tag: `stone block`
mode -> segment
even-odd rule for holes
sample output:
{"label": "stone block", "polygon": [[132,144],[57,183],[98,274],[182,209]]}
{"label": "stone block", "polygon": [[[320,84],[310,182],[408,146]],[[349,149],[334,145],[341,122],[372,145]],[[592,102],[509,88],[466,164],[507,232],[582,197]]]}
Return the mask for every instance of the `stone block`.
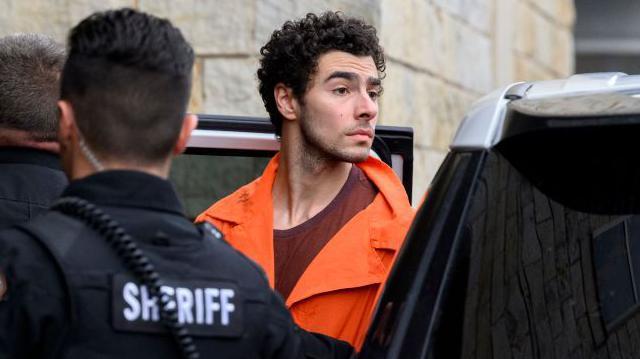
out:
{"label": "stone block", "polygon": [[267,117],[267,114],[257,89],[256,71],[258,64],[256,58],[252,57],[232,58],[204,58],[203,91],[203,111],[207,113],[234,115],[257,116]]}
{"label": "stone block", "polygon": [[513,82],[512,78],[514,63],[513,49],[517,25],[514,19],[514,14],[516,10],[516,4],[511,0],[496,0],[495,7],[495,12],[494,19],[495,21],[493,38],[494,42],[492,55],[494,59],[494,87],[504,86]]}
{"label": "stone block", "polygon": [[78,0],[60,1],[35,0],[29,1],[7,0],[2,3],[2,11],[0,11],[0,36],[18,32],[34,32],[48,35],[65,44],[68,31],[82,19],[94,12],[108,9],[134,5],[134,0],[108,0],[102,1],[92,0],[82,1]]}
{"label": "stone block", "polygon": [[550,72],[546,69],[541,66],[531,59],[523,55],[517,54],[515,57],[513,78],[514,82],[521,81],[534,81],[550,79],[555,78],[554,74]]}
{"label": "stone block", "polygon": [[[116,9],[124,7],[136,7],[137,1],[133,0],[78,0],[67,0],[65,3],[67,6],[68,19],[72,27],[73,26],[91,14],[98,11],[103,11],[111,9]],[[59,4],[56,6],[62,7],[62,1],[58,0],[59,1],[51,1]]]}
{"label": "stone block", "polygon": [[375,27],[379,30],[380,20],[380,13],[379,0],[366,0],[360,1],[338,0],[309,0],[305,1],[283,0],[261,0],[256,2],[256,19],[254,52],[258,53],[260,48],[268,41],[273,31],[281,28],[284,23],[289,20],[296,20],[304,17],[308,13],[314,13],[318,15],[328,10],[337,11],[341,11],[346,15],[362,19]]}
{"label": "stone block", "polygon": [[554,55],[558,46],[557,41],[558,26],[547,17],[537,12],[533,16],[533,25],[535,37],[534,45],[535,49],[532,56],[540,63],[549,68],[554,68]]}
{"label": "stone block", "polygon": [[296,6],[296,13],[301,17],[310,12],[318,14],[328,10],[337,11],[341,11],[347,15],[350,16],[362,19],[374,27],[378,28],[380,24],[380,19],[381,9],[379,4],[381,0],[361,0],[357,1],[349,0],[307,0],[295,2]]}
{"label": "stone block", "polygon": [[457,129],[465,115],[470,109],[478,96],[443,83],[442,91],[438,93],[434,93],[433,101],[444,101],[443,105],[434,107],[442,109],[436,123],[432,139],[435,148],[446,150],[449,147]]}
{"label": "stone block", "polygon": [[473,27],[485,33],[489,33],[491,29],[491,14],[493,10],[493,2],[489,0],[434,0],[434,3],[439,6],[447,12],[463,20]]}
{"label": "stone block", "polygon": [[442,10],[423,1],[411,0],[411,6],[399,8],[392,2],[383,0],[381,40],[389,57],[400,61],[419,70],[441,76],[464,87],[480,93],[490,91],[493,86],[491,63],[491,41],[489,37],[461,22]]}
{"label": "stone block", "polygon": [[440,9],[423,0],[406,0],[406,6],[398,6],[396,1],[389,0],[381,0],[381,23],[379,31],[382,44],[388,57],[399,60],[417,69],[426,70],[435,73],[441,72],[444,67],[450,47],[444,36],[444,20],[451,15],[445,13]]}
{"label": "stone block", "polygon": [[557,29],[555,38],[556,44],[553,60],[554,65],[554,69],[560,77],[566,77],[574,73],[575,63],[574,64],[575,59],[574,40],[573,32],[569,29]]}
{"label": "stone block", "polygon": [[448,79],[459,84],[463,87],[481,94],[491,91],[494,87],[493,80],[492,45],[491,38],[465,25],[454,20],[448,23],[449,29],[449,33],[448,43],[452,46],[450,50],[447,54],[449,57],[446,62],[445,73]]}
{"label": "stone block", "polygon": [[541,12],[546,16],[550,18],[556,18],[559,5],[559,0],[536,0],[531,2],[534,8]]}
{"label": "stone block", "polygon": [[193,69],[192,76],[193,76],[192,81],[191,95],[188,106],[188,111],[191,113],[203,113],[203,80],[204,82],[203,73],[203,59],[199,58],[196,58]]}
{"label": "stone block", "polygon": [[531,2],[533,6],[546,16],[562,26],[568,28],[572,27],[575,20],[575,5],[573,0],[537,0]]}
{"label": "stone block", "polygon": [[256,2],[256,19],[254,52],[258,54],[260,49],[269,39],[274,30],[281,28],[285,21],[294,19],[299,16],[296,11],[296,0],[261,0]]}
{"label": "stone block", "polygon": [[139,0],[140,9],[158,16],[168,18],[175,25],[181,29],[184,35],[199,55],[240,54],[253,54],[253,36],[255,20],[255,4],[253,0],[220,1],[192,0],[175,1],[169,0]]}
{"label": "stone block", "polygon": [[34,32],[46,34],[63,43],[69,27],[69,24],[63,11],[57,4],[44,0],[38,0],[29,2],[14,0],[8,0],[3,3],[0,13],[0,35],[6,35],[19,32]]}
{"label": "stone block", "polygon": [[514,21],[514,39],[512,45],[516,51],[529,55],[533,55],[535,48],[535,40],[534,15],[534,11],[528,3],[522,1],[515,4],[515,17],[510,21]]}
{"label": "stone block", "polygon": [[435,126],[436,117],[431,96],[441,96],[437,93],[437,81],[424,74],[389,60],[387,64],[387,75],[383,82],[384,92],[380,100],[380,124],[404,126],[410,126],[414,128],[414,142],[423,146],[433,146],[431,129]]}
{"label": "stone block", "polygon": [[422,202],[425,194],[439,167],[443,161],[448,151],[435,150],[420,146],[414,146],[414,168],[412,196],[412,203],[415,207],[419,206]]}
{"label": "stone block", "polygon": [[474,101],[476,96],[437,79],[393,62],[389,62],[386,79],[384,81],[384,93],[381,99],[380,110],[380,124],[390,125],[409,126],[414,128],[414,140],[416,144],[444,151],[447,150],[458,126],[464,115]]}
{"label": "stone block", "polygon": [[572,28],[575,22],[576,15],[576,11],[575,7],[574,0],[557,0],[557,12],[555,15],[556,20],[561,24],[570,29]]}
{"label": "stone block", "polygon": [[494,5],[494,1],[486,0],[464,0],[463,3],[464,14],[463,18],[467,20],[470,25],[488,34],[492,29],[492,14],[495,10]]}

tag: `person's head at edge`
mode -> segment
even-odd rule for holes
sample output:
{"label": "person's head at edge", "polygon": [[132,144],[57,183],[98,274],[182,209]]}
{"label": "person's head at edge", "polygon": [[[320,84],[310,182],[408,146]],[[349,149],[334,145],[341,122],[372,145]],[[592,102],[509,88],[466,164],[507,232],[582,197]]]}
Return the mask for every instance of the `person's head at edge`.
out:
{"label": "person's head at edge", "polygon": [[56,136],[58,117],[56,103],[59,98],[59,78],[65,59],[65,53],[63,45],[46,36],[38,34],[17,33],[0,38],[0,146],[28,147],[58,152],[58,146]]}
{"label": "person's head at edge", "polygon": [[367,158],[372,142],[378,111],[377,99],[382,90],[380,81],[384,77],[385,65],[384,54],[374,28],[361,20],[345,16],[339,12],[327,12],[317,16],[312,13],[297,21],[288,21],[278,30],[274,31],[269,41],[260,51],[262,56],[257,74],[259,81],[259,91],[271,120],[284,145],[289,141],[297,142],[299,147],[293,151],[302,151],[309,155],[326,159],[350,162],[360,162]]}
{"label": "person's head at edge", "polygon": [[167,177],[172,156],[183,152],[191,132],[197,124],[197,116],[186,114],[191,86],[191,73],[194,60],[193,50],[179,31],[169,21],[131,9],[127,8],[96,13],[83,20],[70,31],[68,38],[68,57],[62,72],[60,110],[59,138],[64,169],[71,179],[77,179],[103,169],[131,169],[143,171],[163,177]]}

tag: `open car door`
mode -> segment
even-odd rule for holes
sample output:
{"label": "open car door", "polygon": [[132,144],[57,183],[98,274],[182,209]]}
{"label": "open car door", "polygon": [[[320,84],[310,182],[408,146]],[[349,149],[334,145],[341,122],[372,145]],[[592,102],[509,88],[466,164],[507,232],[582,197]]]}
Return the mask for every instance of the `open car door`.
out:
{"label": "open car door", "polygon": [[[175,159],[170,176],[185,206],[187,216],[192,219],[206,209],[213,203],[260,176],[268,161],[279,150],[279,143],[275,136],[273,127],[268,119],[264,118],[212,115],[199,115],[200,120],[184,154]],[[373,153],[392,167],[401,180],[411,199],[413,163],[413,129],[405,127],[377,126],[372,149]]]}

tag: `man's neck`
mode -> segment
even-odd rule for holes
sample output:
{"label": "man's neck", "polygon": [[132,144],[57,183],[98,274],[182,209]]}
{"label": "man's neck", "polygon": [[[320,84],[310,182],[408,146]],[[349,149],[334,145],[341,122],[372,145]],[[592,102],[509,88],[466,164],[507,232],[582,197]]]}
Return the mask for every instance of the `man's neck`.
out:
{"label": "man's neck", "polygon": [[74,151],[73,159],[67,173],[71,180],[77,180],[102,171],[115,170],[128,170],[142,172],[162,178],[167,179],[169,174],[171,159],[167,159],[163,162],[155,164],[144,164],[133,162],[127,162],[107,160],[101,160],[102,169],[98,169],[79,151]]}
{"label": "man's neck", "polygon": [[352,163],[326,159],[311,155],[303,151],[294,151],[283,148],[281,155],[277,172],[272,191],[274,214],[274,229],[289,229],[303,223],[324,209],[336,196],[345,183],[352,167]]}
{"label": "man's neck", "polygon": [[54,141],[36,141],[28,132],[19,130],[7,129],[0,129],[0,146],[5,147],[23,147],[47,151],[57,154],[59,153],[60,148],[58,143]]}

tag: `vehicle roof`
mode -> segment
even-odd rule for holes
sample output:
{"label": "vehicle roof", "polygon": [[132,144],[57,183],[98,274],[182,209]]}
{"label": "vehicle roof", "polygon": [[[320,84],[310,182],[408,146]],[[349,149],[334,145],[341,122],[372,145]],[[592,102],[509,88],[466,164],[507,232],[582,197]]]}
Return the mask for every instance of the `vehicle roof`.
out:
{"label": "vehicle roof", "polygon": [[455,150],[474,150],[491,148],[504,138],[503,128],[511,111],[538,117],[570,117],[577,118],[610,115],[619,115],[640,114],[640,75],[629,75],[622,73],[594,73],[592,74],[578,74],[565,79],[533,82],[522,82],[509,85],[495,91],[477,101],[462,121],[450,147]]}

